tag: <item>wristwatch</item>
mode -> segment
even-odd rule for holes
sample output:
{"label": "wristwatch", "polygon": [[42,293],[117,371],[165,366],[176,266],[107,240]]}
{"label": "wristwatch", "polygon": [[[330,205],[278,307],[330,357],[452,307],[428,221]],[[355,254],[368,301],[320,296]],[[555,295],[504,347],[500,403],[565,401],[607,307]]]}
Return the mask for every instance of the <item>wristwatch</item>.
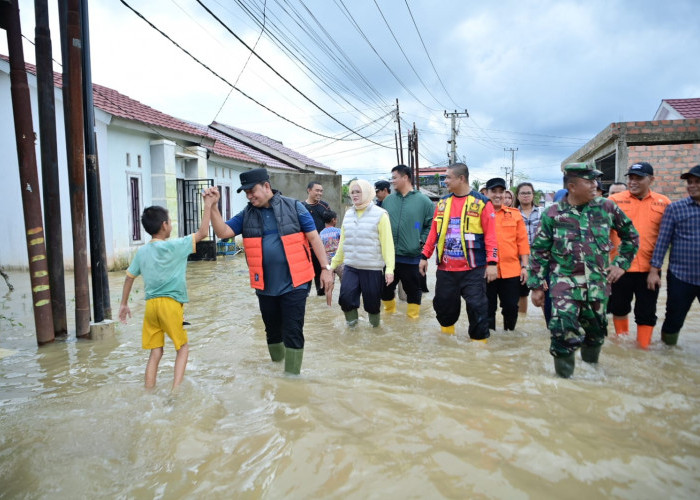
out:
{"label": "wristwatch", "polygon": [[331,271],[332,271],[332,268],[330,264],[327,264],[325,267],[326,270]]}

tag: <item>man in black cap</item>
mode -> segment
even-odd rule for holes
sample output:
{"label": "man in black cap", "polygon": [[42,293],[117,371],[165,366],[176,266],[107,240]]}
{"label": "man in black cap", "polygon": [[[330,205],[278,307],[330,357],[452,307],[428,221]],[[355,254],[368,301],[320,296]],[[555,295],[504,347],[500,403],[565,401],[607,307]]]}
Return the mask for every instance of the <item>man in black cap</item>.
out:
{"label": "man in black cap", "polygon": [[660,286],[660,269],[669,246],[671,245],[667,278],[667,291],[666,314],[661,331],[662,341],[668,345],[676,345],[682,327],[688,312],[695,298],[700,299],[700,163],[681,175],[681,179],[686,180],[688,197],[670,204],[665,210],[651,262],[651,267],[648,279],[648,287],[656,289]]}
{"label": "man in black cap", "polygon": [[376,205],[381,207],[384,200],[391,192],[391,183],[385,180],[381,180],[376,182],[375,183]]}
{"label": "man in black cap", "polygon": [[487,283],[489,330],[496,330],[496,314],[498,303],[500,302],[503,319],[503,331],[514,330],[518,319],[518,305],[520,293],[520,285],[526,282],[528,275],[527,270],[530,250],[527,232],[523,218],[519,210],[505,205],[506,181],[502,178],[492,178],[486,182],[487,196],[491,201],[495,214],[495,224],[498,250],[497,279]]}
{"label": "man in black cap", "polygon": [[[285,371],[294,374],[299,374],[303,356],[304,342],[303,330],[306,300],[314,272],[309,245],[323,267],[321,279],[329,306],[332,300],[333,278],[323,245],[311,216],[301,202],[281,195],[271,188],[266,168],[258,168],[240,174],[241,185],[236,192],[244,191],[249,201],[247,207],[228,221],[224,221],[215,204],[212,213],[212,225],[219,238],[231,238],[238,234],[242,234],[249,271],[251,288],[256,289],[261,313],[265,326],[269,353],[273,361],[285,361]],[[204,195],[211,194],[220,197],[216,186],[205,190]]]}
{"label": "man in black cap", "polygon": [[[618,335],[626,335],[630,332],[628,315],[631,311],[631,305],[633,297],[635,302],[634,311],[635,322],[637,326],[637,342],[644,350],[649,346],[656,321],[656,307],[658,296],[658,289],[648,289],[647,282],[651,257],[656,243],[663,214],[670,201],[666,196],[652,191],[651,186],[654,180],[654,171],[652,165],[646,162],[638,162],[631,165],[626,175],[629,182],[629,189],[620,193],[611,195],[609,199],[615,202],[632,221],[640,236],[640,247],[629,269],[618,281],[612,284],[608,311],[612,313],[615,330]],[[614,231],[611,235],[611,241],[615,247],[611,253],[611,258],[615,257],[620,239]]]}

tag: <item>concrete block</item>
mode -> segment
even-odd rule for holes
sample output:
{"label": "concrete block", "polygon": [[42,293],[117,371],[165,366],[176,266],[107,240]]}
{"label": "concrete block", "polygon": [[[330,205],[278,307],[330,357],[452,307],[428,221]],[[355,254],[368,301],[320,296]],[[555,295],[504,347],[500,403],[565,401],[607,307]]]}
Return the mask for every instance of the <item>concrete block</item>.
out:
{"label": "concrete block", "polygon": [[115,326],[116,322],[112,320],[104,320],[103,322],[90,324],[90,335],[92,340],[100,340],[113,337],[115,333]]}

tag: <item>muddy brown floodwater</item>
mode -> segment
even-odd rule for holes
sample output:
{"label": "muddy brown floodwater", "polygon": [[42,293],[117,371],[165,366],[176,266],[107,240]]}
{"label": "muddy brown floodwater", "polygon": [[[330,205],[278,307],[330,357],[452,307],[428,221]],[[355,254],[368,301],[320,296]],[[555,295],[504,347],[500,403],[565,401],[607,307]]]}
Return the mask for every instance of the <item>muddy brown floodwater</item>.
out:
{"label": "muddy brown floodwater", "polygon": [[[282,366],[269,361],[255,295],[248,286],[244,259],[239,256],[215,262],[191,263],[188,269],[190,358],[184,383],[178,394],[170,395],[175,350],[168,339],[155,393],[143,390],[143,375],[148,354],[141,349],[140,327],[144,306],[142,280],[137,280],[130,307],[135,316],[108,339],[87,341],[71,339],[38,348],[34,336],[28,274],[10,273],[16,290],[1,297],[0,306],[0,498],[508,498],[700,498],[700,307],[694,303],[676,349],[661,345],[658,326],[649,351],[637,349],[633,337],[608,337],[598,367],[578,361],[572,380],[556,379],[548,349],[548,335],[540,312],[531,306],[527,316],[521,315],[515,332],[496,331],[486,345],[468,341],[464,310],[454,338],[441,334],[427,293],[418,322],[406,319],[404,303],[375,330],[363,315],[357,328],[347,329],[338,305],[328,308],[323,298],[312,296],[308,301],[305,333],[307,341],[301,377],[284,375]],[[112,308],[117,311],[124,273],[110,273]],[[663,317],[666,292],[662,289],[659,316]],[[70,297],[73,275],[67,276]]]}

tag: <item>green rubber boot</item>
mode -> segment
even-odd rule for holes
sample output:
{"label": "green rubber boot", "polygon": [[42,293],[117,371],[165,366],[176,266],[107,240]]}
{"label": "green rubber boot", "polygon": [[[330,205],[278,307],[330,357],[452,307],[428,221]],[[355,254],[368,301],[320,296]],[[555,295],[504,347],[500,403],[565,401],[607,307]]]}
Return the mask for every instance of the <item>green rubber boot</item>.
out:
{"label": "green rubber boot", "polygon": [[666,333],[662,332],[661,337],[662,335],[662,340],[666,345],[673,346],[677,345],[677,342],[679,337],[679,333],[669,334],[671,333]]}
{"label": "green rubber boot", "polygon": [[599,357],[600,352],[602,347],[601,345],[593,346],[589,346],[583,345],[581,348],[581,356],[583,361],[589,363],[598,363]]}
{"label": "green rubber boot", "polygon": [[569,378],[573,375],[575,366],[575,353],[572,353],[567,356],[554,357],[554,361],[555,371],[557,375],[563,378]]}
{"label": "green rubber boot", "polygon": [[285,348],[285,372],[298,375],[300,371],[302,363],[304,349]]}
{"label": "green rubber boot", "polygon": [[377,314],[369,314],[369,320],[370,324],[374,327],[378,327],[380,323],[380,313],[375,313]]}
{"label": "green rubber boot", "polygon": [[274,362],[278,362],[282,361],[285,357],[285,346],[281,341],[280,343],[268,344],[268,350],[270,354],[271,360]]}
{"label": "green rubber boot", "polygon": [[349,311],[345,311],[344,313],[346,320],[348,326],[353,327],[358,323],[358,318],[359,316],[357,308]]}

